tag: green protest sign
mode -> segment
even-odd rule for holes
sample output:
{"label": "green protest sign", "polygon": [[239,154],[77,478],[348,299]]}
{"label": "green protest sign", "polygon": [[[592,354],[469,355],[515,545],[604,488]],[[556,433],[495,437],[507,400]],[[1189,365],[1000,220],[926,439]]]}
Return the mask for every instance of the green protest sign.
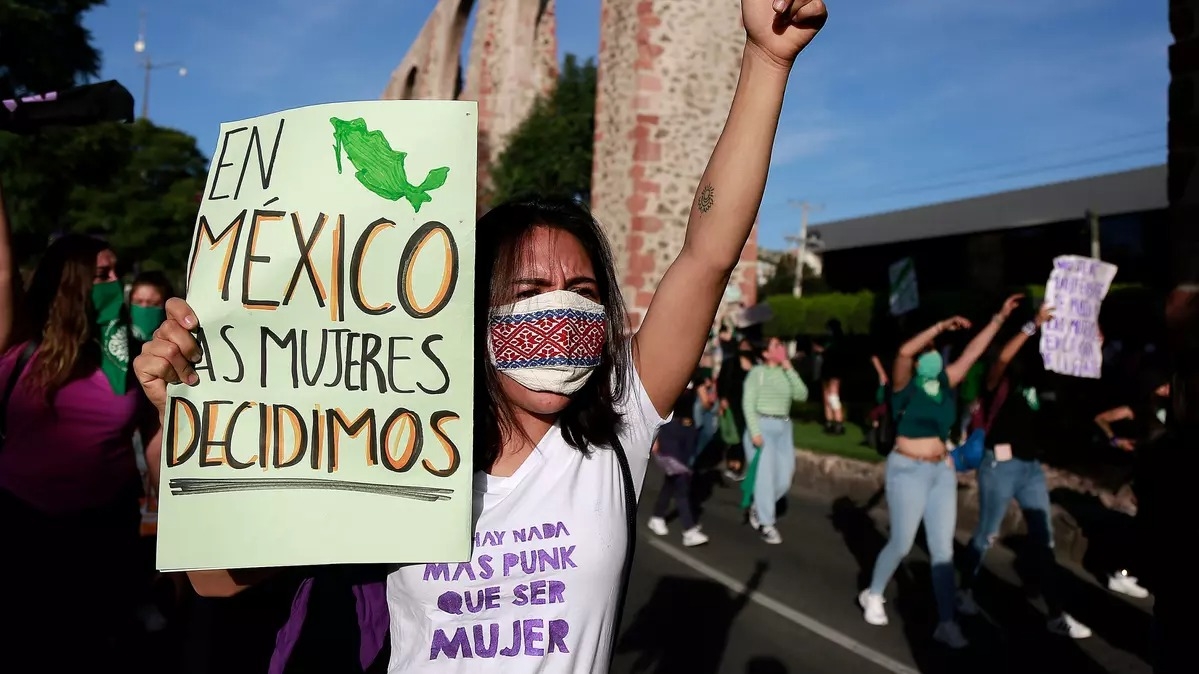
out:
{"label": "green protest sign", "polygon": [[171,387],[165,422],[158,536],[158,568],[176,570],[353,563],[446,561],[470,557],[473,366],[473,292],[477,109],[471,102],[379,101],[310,106],[223,125],[199,212],[189,261],[187,298],[201,322],[199,385]]}

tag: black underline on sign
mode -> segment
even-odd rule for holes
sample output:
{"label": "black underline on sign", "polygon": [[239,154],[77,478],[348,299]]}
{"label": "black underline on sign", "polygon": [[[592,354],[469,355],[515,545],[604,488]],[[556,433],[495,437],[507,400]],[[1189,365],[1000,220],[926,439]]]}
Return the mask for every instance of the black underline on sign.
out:
{"label": "black underline on sign", "polygon": [[325,479],[268,478],[219,479],[215,478],[173,478],[168,481],[172,495],[191,495],[263,490],[294,490],[307,489],[344,491],[406,498],[430,502],[450,500],[455,490],[446,488],[377,484]]}

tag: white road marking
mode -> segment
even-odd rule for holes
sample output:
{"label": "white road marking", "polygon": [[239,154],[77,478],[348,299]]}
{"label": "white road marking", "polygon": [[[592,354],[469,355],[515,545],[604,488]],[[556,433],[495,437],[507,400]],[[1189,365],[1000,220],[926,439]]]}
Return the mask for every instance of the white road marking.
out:
{"label": "white road marking", "polygon": [[[751,601],[773,612],[795,624],[895,674],[920,674],[918,670],[873,649],[841,632],[758,591],[751,591],[748,596]],[[745,585],[690,555],[664,542],[643,536],[642,539],[657,550],[699,573],[725,586],[732,591],[740,594],[746,591]]]}

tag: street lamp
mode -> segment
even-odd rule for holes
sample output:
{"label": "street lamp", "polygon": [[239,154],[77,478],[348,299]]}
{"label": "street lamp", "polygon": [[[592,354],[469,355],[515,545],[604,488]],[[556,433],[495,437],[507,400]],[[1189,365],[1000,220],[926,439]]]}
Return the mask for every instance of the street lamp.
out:
{"label": "street lamp", "polygon": [[151,73],[155,70],[167,68],[177,68],[178,76],[185,77],[188,73],[187,69],[181,62],[175,61],[163,63],[155,63],[147,51],[146,36],[146,13],[143,9],[140,14],[138,37],[133,46],[134,52],[141,55],[141,66],[144,71],[144,77],[142,103],[141,118],[147,120],[149,108],[149,96],[151,80]]}

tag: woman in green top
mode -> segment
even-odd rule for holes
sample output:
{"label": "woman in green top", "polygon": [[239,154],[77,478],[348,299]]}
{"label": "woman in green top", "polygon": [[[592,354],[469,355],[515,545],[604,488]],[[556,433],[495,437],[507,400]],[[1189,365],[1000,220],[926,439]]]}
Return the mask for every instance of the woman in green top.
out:
{"label": "woman in green top", "polygon": [[957,510],[955,470],[946,443],[957,417],[953,393],[974,363],[983,355],[1000,327],[1016,307],[1022,295],[1011,296],[988,324],[970,341],[959,358],[946,366],[934,344],[942,333],[971,328],[971,323],[960,316],[941,321],[912,338],[899,349],[892,372],[893,410],[897,420],[896,443],[886,462],[885,488],[890,520],[890,539],[876,560],[870,587],[858,595],[867,623],[880,626],[888,623],[882,594],[901,561],[910,551],[920,524],[924,523],[932,571],[932,583],[940,620],[933,638],[953,649],[968,645],[956,620],[953,544]]}
{"label": "woman in green top", "polygon": [[807,401],[808,389],[793,368],[784,345],[776,338],[771,338],[762,353],[763,362],[751,369],[745,379],[742,405],[747,427],[744,438],[747,459],[757,465],[754,477],[754,503],[750,508],[750,520],[767,544],[781,544],[781,537],[775,526],[776,503],[788,490],[792,481],[795,465],[795,453],[790,412],[793,401]]}

